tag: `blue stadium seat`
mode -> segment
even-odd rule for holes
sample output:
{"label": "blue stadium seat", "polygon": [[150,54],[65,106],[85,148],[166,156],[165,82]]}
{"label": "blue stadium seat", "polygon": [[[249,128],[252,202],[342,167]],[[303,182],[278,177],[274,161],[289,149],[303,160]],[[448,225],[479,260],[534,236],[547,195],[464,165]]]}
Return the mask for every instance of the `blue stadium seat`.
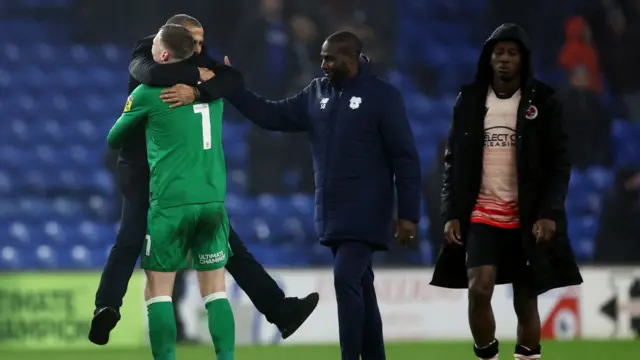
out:
{"label": "blue stadium seat", "polygon": [[418,91],[415,86],[415,85],[410,78],[404,75],[401,72],[394,70],[387,72],[387,80],[394,86],[400,90],[402,94],[418,93]]}
{"label": "blue stadium seat", "polygon": [[592,259],[595,246],[594,240],[597,235],[598,227],[598,219],[594,216],[585,216],[581,217],[575,217],[570,219],[568,232],[576,257],[583,260]]}
{"label": "blue stadium seat", "polygon": [[598,190],[600,186],[606,186],[606,176],[602,176],[597,170],[591,172],[585,173],[574,170],[571,175],[569,189],[566,201],[566,208],[569,215],[574,215],[578,216],[587,215],[595,215],[599,214],[602,204],[602,193]]}
{"label": "blue stadium seat", "polygon": [[267,267],[277,267],[282,265],[281,260],[281,255],[278,251],[278,249],[270,245],[253,243],[248,246],[249,250],[260,263]]}
{"label": "blue stadium seat", "polygon": [[613,185],[614,177],[613,172],[609,169],[602,167],[592,167],[587,169],[585,175],[593,188],[599,192],[607,190]]}
{"label": "blue stadium seat", "polygon": [[[420,257],[421,262],[425,265],[432,265],[433,261],[433,250],[429,241],[420,241],[419,243]],[[437,248],[436,251],[438,250]]]}
{"label": "blue stadium seat", "polygon": [[257,197],[257,203],[259,211],[266,214],[273,215],[284,216],[288,215],[293,214],[295,210],[292,206],[288,198],[284,197],[275,196],[266,194],[262,194]]}
{"label": "blue stadium seat", "polygon": [[428,120],[435,106],[434,101],[430,98],[425,96],[418,93],[413,93],[411,94],[405,95],[405,102],[413,104],[413,106],[407,109],[407,116],[417,122],[424,122]]}
{"label": "blue stadium seat", "polygon": [[[12,179],[8,173],[0,171],[0,196],[5,197],[12,192],[13,188],[13,183]],[[0,210],[0,215],[2,212],[2,210]]]}
{"label": "blue stadium seat", "polygon": [[247,177],[246,173],[243,169],[239,169],[227,168],[227,193],[231,194],[243,196],[245,193],[247,185]]}
{"label": "blue stadium seat", "polygon": [[75,245],[65,251],[61,253],[61,263],[71,268],[92,268],[96,266],[93,260],[93,254],[90,249],[83,245]]}
{"label": "blue stadium seat", "polygon": [[235,122],[224,121],[222,133],[223,137],[224,144],[227,144],[227,141],[244,141],[247,134],[250,129],[250,125],[245,123],[233,123]]}
{"label": "blue stadium seat", "polygon": [[9,120],[5,131],[3,131],[6,135],[3,136],[6,141],[6,144],[17,145],[26,145],[28,142],[30,134],[30,127],[25,119],[16,117],[14,117]]}
{"label": "blue stadium seat", "polygon": [[637,140],[640,136],[640,125],[631,123],[624,120],[614,120],[612,129],[614,150],[614,166],[618,168],[635,165],[640,159],[640,144]]}
{"label": "blue stadium seat", "polygon": [[225,158],[228,163],[230,167],[246,167],[248,158],[248,148],[247,144],[243,141],[237,141],[231,142],[230,140],[226,140],[223,145],[225,154]]}
{"label": "blue stadium seat", "polygon": [[16,221],[9,224],[7,229],[11,240],[9,243],[27,245],[31,243],[32,237],[30,229],[25,223]]}
{"label": "blue stadium seat", "polygon": [[107,123],[107,126],[97,124],[85,118],[77,119],[74,118],[68,123],[64,130],[68,132],[68,137],[74,139],[79,142],[85,144],[91,144],[95,146],[96,144],[104,144],[106,149],[106,135],[109,129],[103,130],[107,127],[109,127],[114,123],[115,119],[108,123],[105,120],[100,123]]}
{"label": "blue stadium seat", "polygon": [[588,237],[579,237],[575,238],[571,238],[571,245],[578,261],[585,261],[593,259],[594,252],[595,246],[594,238]]}
{"label": "blue stadium seat", "polygon": [[427,214],[422,214],[420,218],[420,221],[418,225],[418,233],[420,238],[423,239],[427,240],[428,238],[429,229],[430,225],[429,218],[425,215]]}
{"label": "blue stadium seat", "polygon": [[12,269],[20,269],[20,264],[17,251],[14,247],[10,246],[0,246],[0,271],[8,271]]}
{"label": "blue stadium seat", "polygon": [[79,224],[75,230],[77,235],[76,241],[78,244],[93,245],[98,245],[102,246],[112,244],[114,243],[116,234],[116,229],[111,225],[89,221],[84,221]]}
{"label": "blue stadium seat", "polygon": [[83,85],[83,74],[77,70],[72,67],[61,67],[51,74],[50,82],[55,82],[56,85],[64,90],[68,91],[74,89],[80,89],[85,91],[87,90]]}
{"label": "blue stadium seat", "polygon": [[272,235],[273,231],[267,218],[262,216],[254,216],[251,221],[251,225],[250,225],[254,235],[254,238],[257,242],[265,244],[269,243],[272,239]]}
{"label": "blue stadium seat", "polygon": [[225,202],[226,209],[231,219],[246,217],[250,214],[254,213],[257,208],[257,204],[249,198],[243,196],[239,196],[234,194],[227,194]]}
{"label": "blue stadium seat", "polygon": [[268,226],[272,233],[270,234],[271,242],[277,242],[283,244],[303,244],[309,241],[304,223],[304,219],[294,216],[276,216],[268,218]]}
{"label": "blue stadium seat", "polygon": [[[309,250],[308,246],[297,244],[282,244],[276,251],[280,252],[280,257],[279,261],[280,265],[285,264],[288,266],[297,267],[307,267],[310,263],[310,257]],[[330,252],[329,248],[325,249]]]}
{"label": "blue stadium seat", "polygon": [[55,198],[52,202],[52,207],[55,214],[57,218],[70,220],[71,219],[80,219],[84,216],[86,216],[86,207],[83,202],[77,199],[70,198],[64,197]]}
{"label": "blue stadium seat", "polygon": [[[5,61],[9,62],[7,65],[19,63],[20,59],[21,52],[19,48],[16,44],[10,43],[5,43],[0,50],[2,51],[2,56]],[[0,25],[0,30],[2,30],[4,26]]]}
{"label": "blue stadium seat", "polygon": [[125,50],[118,46],[113,44],[106,44],[101,46],[100,50],[101,54],[97,57],[102,57],[111,63],[119,67],[124,63],[125,64],[129,61],[130,55],[129,51]]}
{"label": "blue stadium seat", "polygon": [[290,204],[293,209],[299,214],[306,217],[312,218],[315,210],[315,200],[314,196],[310,195],[302,194],[293,194],[289,199]]}
{"label": "blue stadium seat", "polygon": [[309,251],[309,263],[316,266],[323,265],[331,264],[333,261],[333,256],[331,250],[325,246],[321,245],[319,242],[315,242],[308,251]]}

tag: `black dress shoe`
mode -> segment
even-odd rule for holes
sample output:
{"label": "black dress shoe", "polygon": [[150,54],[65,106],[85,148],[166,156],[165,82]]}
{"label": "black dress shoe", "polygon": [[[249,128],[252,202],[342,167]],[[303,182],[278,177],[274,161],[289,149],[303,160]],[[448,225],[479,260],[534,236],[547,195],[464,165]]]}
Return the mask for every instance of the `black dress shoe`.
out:
{"label": "black dress shoe", "polygon": [[91,342],[97,345],[103,345],[108,344],[110,332],[116,325],[120,318],[120,314],[118,310],[110,307],[104,307],[98,309],[95,311],[88,337]]}
{"label": "black dress shoe", "polygon": [[319,300],[319,294],[315,291],[304,298],[286,298],[282,307],[286,307],[286,312],[288,313],[287,320],[283,324],[277,325],[280,331],[283,339],[286,339],[296,332],[299,328],[307,319],[316,308]]}

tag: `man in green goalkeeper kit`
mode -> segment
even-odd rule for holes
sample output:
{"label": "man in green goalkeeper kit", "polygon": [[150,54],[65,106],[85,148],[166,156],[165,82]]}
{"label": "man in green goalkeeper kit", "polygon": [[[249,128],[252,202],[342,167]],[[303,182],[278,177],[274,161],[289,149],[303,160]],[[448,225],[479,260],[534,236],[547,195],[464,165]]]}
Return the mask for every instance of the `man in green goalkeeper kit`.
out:
{"label": "man in green goalkeeper kit", "polygon": [[[228,243],[229,221],[225,210],[226,174],[221,135],[223,106],[222,100],[178,107],[173,110],[159,98],[162,89],[139,85],[128,98],[124,111],[109,133],[107,141],[111,148],[120,148],[128,134],[139,126],[146,126],[147,155],[150,168],[150,205],[146,237],[140,264],[148,276],[145,296],[148,313],[150,343],[155,360],[175,360],[176,330],[171,296],[176,271],[185,265],[189,251],[192,258],[192,266],[197,270],[200,289],[209,316],[209,327],[218,360],[230,360],[234,357],[235,327],[231,307],[225,292],[224,266],[231,255]],[[188,30],[180,25],[164,25],[153,41],[152,51],[155,62],[170,63],[185,60],[193,54],[193,40]],[[205,73],[203,80],[212,77],[214,73]]]}

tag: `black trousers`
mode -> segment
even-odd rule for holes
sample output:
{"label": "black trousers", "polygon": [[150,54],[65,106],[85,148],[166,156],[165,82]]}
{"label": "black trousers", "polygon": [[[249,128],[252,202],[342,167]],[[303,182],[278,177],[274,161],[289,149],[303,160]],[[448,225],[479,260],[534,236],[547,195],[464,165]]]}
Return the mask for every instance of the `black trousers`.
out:
{"label": "black trousers", "polygon": [[[141,253],[146,232],[146,228],[148,205],[148,192],[126,191],[131,189],[123,189],[124,195],[121,223],[116,239],[104,268],[96,297],[95,304],[97,308],[106,307],[120,308],[138,258]],[[233,255],[228,261],[226,268],[241,288],[248,296],[259,311],[264,314],[269,322],[279,325],[282,321],[280,307],[285,297],[284,293],[275,281],[256,260],[234,230],[230,228],[229,240]]]}
{"label": "black trousers", "polygon": [[373,248],[362,242],[345,242],[332,249],[334,256],[334,284],[338,310],[339,332],[342,360],[384,360],[385,356],[382,322],[374,286],[374,275],[372,267]]}

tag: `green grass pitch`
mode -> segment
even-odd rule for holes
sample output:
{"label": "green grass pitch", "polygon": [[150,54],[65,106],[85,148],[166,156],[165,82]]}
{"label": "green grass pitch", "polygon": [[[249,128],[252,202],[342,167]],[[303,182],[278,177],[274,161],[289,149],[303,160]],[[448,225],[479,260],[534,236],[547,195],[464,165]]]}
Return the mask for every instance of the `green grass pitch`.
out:
{"label": "green grass pitch", "polygon": [[[640,360],[640,341],[554,341],[543,343],[543,359],[560,360]],[[471,346],[469,342],[426,342],[422,343],[392,343],[387,345],[387,360],[470,360],[475,358],[471,352]],[[12,351],[0,350],[0,359],[7,360],[140,360],[152,359],[150,351],[146,349],[118,350],[106,347],[93,350],[77,351],[66,351],[62,350],[52,351]],[[339,347],[335,345],[319,346],[262,346],[240,347],[236,351],[236,360],[315,360],[340,359]],[[216,359],[212,348],[203,346],[180,347],[176,359],[185,360]],[[513,359],[513,343],[501,343],[501,360]]]}

